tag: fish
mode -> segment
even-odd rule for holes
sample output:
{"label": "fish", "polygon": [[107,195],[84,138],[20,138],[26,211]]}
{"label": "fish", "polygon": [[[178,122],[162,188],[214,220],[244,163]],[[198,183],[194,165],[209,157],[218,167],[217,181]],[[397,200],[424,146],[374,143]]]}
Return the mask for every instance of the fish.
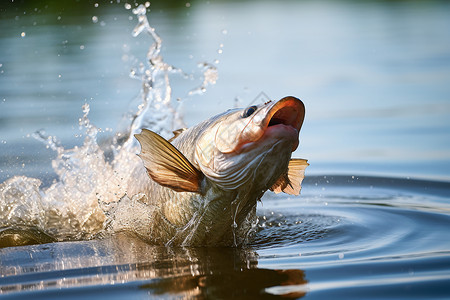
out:
{"label": "fish", "polygon": [[[163,243],[167,245],[196,246],[239,246],[247,243],[255,227],[257,203],[268,189],[278,194],[282,192],[292,195],[299,195],[308,161],[304,159],[291,158],[292,152],[296,150],[299,144],[299,134],[305,117],[305,106],[301,100],[291,95],[276,101],[269,101],[262,104],[228,110],[189,128],[175,131],[173,138],[167,140],[151,130],[145,129],[135,136],[140,145],[141,172],[147,175],[138,187],[141,209],[136,209],[136,213],[146,210],[151,213],[138,225],[130,225],[140,236],[154,243]],[[146,226],[146,230],[136,230]]]}

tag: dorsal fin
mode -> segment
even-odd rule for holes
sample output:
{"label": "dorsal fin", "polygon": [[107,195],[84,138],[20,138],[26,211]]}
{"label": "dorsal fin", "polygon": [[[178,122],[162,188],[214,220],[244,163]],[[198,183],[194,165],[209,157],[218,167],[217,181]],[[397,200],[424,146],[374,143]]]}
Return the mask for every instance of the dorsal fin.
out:
{"label": "dorsal fin", "polygon": [[288,166],[288,170],[279,177],[279,178],[275,183],[270,189],[272,191],[276,193],[283,192],[292,195],[299,195],[301,188],[301,184],[303,180],[305,170],[308,165],[307,160],[301,159],[291,159]]}
{"label": "dorsal fin", "polygon": [[141,152],[139,155],[143,161],[148,174],[153,180],[163,186],[168,187],[178,192],[192,192],[201,193],[201,181],[204,175],[192,165],[189,161],[182,153],[166,140],[157,134],[144,128],[141,133],[135,135],[141,145]]}
{"label": "dorsal fin", "polygon": [[175,135],[173,137],[168,140],[168,142],[171,142],[176,138],[182,133],[188,129],[186,128],[182,128],[178,129],[171,132]]}

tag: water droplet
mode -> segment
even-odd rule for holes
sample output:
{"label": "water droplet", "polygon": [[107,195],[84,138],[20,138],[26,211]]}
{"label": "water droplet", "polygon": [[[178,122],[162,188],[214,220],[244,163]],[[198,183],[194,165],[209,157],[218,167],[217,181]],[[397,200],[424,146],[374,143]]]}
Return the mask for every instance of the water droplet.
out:
{"label": "water droplet", "polygon": [[58,78],[61,78],[63,76],[60,74],[58,74]]}
{"label": "water droplet", "polygon": [[188,8],[192,5],[188,2],[186,4],[187,9]]}
{"label": "water droplet", "polygon": [[24,32],[22,32],[21,35],[22,38],[26,36],[26,33]]}
{"label": "water droplet", "polygon": [[146,8],[150,7],[150,2],[146,1],[148,2],[145,2],[145,6]]}
{"label": "water droplet", "polygon": [[100,4],[96,3],[95,2],[94,7],[98,7],[99,5]]}
{"label": "water droplet", "polygon": [[228,34],[228,32],[225,28],[223,31],[222,29],[222,34],[224,34],[224,35]]}
{"label": "water droplet", "polygon": [[92,18],[92,22],[95,23],[99,22],[98,21],[98,17],[97,16],[93,16]]}
{"label": "water droplet", "polygon": [[107,24],[103,21],[101,21],[100,24],[100,26],[105,26]]}
{"label": "water droplet", "polygon": [[80,45],[80,49],[83,50],[85,49],[85,46],[84,45]]}
{"label": "water droplet", "polygon": [[127,3],[125,3],[124,7],[126,7],[124,8],[128,10],[131,9],[132,5],[131,7],[131,4]]}

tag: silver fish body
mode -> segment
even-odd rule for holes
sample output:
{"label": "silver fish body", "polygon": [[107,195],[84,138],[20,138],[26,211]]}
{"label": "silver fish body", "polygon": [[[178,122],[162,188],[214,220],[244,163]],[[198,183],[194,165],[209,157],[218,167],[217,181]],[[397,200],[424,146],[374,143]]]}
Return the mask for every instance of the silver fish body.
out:
{"label": "silver fish body", "polygon": [[304,105],[298,98],[286,97],[277,102],[271,102],[243,109],[233,109],[211,118],[178,134],[170,143],[151,131],[145,130],[136,137],[141,145],[141,158],[145,167],[138,169],[135,176],[144,176],[145,170],[150,177],[140,186],[136,188],[141,194],[141,206],[149,216],[139,228],[147,226],[147,230],[135,232],[151,242],[175,245],[205,245],[209,246],[230,245],[240,245],[246,242],[255,224],[257,202],[269,188],[277,193],[283,191],[290,194],[298,194],[307,163],[304,159],[291,159],[291,155],[298,145],[298,135],[304,119]]}

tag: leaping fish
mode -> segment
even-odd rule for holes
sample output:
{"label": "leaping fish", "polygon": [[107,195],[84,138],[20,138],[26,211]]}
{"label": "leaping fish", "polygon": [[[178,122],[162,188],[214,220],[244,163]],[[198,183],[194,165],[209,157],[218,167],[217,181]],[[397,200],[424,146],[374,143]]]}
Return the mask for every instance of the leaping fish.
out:
{"label": "leaping fish", "polygon": [[295,195],[299,195],[305,170],[308,165],[307,160],[291,158],[292,152],[297,149],[299,142],[299,133],[304,120],[305,108],[302,101],[289,95],[278,101],[270,101],[263,104],[250,106],[244,109],[232,109],[208,119],[193,127],[175,132],[175,136],[168,141],[152,131],[145,129],[139,134],[135,135],[141,146],[140,157],[149,178],[140,187],[140,192],[146,195],[145,205],[152,207],[151,223],[143,238],[154,242],[177,245],[239,245],[244,243],[256,219],[256,208],[257,202],[267,190]]}

